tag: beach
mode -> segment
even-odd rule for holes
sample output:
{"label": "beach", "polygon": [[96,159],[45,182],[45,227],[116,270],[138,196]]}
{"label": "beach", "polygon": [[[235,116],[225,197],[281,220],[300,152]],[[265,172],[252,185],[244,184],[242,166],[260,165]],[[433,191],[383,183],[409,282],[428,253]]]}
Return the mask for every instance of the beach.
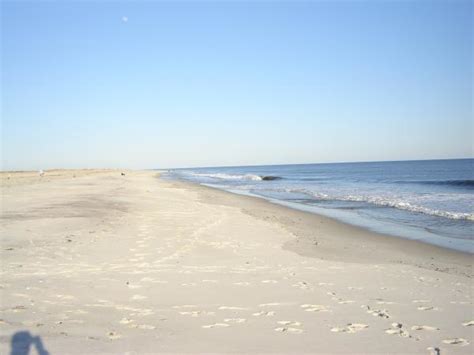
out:
{"label": "beach", "polygon": [[468,354],[473,352],[472,277],[472,255],[411,240],[386,236],[315,214],[296,210],[253,197],[237,195],[195,184],[161,179],[156,171],[100,170],[54,170],[39,176],[37,172],[2,172],[0,314],[0,353],[12,351],[12,339],[16,334],[33,347],[41,345],[51,354],[186,353],[412,353]]}

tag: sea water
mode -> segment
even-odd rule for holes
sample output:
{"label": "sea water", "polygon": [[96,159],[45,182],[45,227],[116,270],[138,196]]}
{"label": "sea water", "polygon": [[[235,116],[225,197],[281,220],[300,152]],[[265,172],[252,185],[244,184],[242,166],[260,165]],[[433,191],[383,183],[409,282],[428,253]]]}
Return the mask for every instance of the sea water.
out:
{"label": "sea water", "polygon": [[396,236],[419,240],[436,245],[474,253],[474,159],[458,159],[456,160],[437,160],[382,162],[289,165],[226,167],[182,169],[171,170],[167,173],[168,177],[186,180],[237,193],[256,196],[294,208],[321,214],[375,231]]}

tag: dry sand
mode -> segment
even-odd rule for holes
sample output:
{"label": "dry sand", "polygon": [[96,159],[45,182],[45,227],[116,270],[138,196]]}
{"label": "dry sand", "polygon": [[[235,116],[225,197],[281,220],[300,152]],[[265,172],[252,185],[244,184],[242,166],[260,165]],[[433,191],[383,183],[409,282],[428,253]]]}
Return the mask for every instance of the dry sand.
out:
{"label": "dry sand", "polygon": [[86,170],[46,172],[44,178],[35,173],[2,173],[0,313],[0,354],[10,353],[13,334],[39,336],[45,349],[51,354],[140,353],[271,353],[405,353],[436,354],[436,347],[443,354],[472,353],[474,322],[472,303],[472,256],[419,243],[376,234],[315,215],[292,210],[254,198],[239,196],[195,185],[159,180],[155,172],[131,172]]}

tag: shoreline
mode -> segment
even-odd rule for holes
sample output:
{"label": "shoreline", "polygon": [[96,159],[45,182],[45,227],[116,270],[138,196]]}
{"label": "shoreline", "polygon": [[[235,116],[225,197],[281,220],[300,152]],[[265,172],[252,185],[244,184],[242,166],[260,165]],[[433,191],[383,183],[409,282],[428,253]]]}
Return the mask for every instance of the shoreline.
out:
{"label": "shoreline", "polygon": [[276,199],[238,190],[226,189],[210,184],[203,183],[176,178],[166,178],[166,179],[199,185],[223,191],[237,195],[250,197],[264,200],[272,204],[282,206],[287,208],[328,218],[339,222],[343,224],[358,228],[375,234],[419,242],[425,244],[474,256],[474,247],[470,240],[459,239],[440,235],[434,233],[428,236],[424,235],[427,232],[422,232],[411,229],[406,230],[403,232],[397,232],[406,227],[394,223],[388,227],[385,222],[368,218],[362,220],[360,216],[348,215],[343,215],[335,209],[328,208],[326,211],[323,207],[309,206],[303,204]]}
{"label": "shoreline", "polygon": [[[472,277],[472,265],[473,255],[467,252],[443,247],[416,240],[376,232],[360,226],[349,224],[334,218],[307,211],[297,209],[270,201],[261,197],[239,194],[193,182],[169,179],[165,181],[205,192],[212,192],[213,203],[241,208],[243,212],[261,220],[271,219],[279,224],[295,236],[295,240],[287,242],[284,247],[303,256],[341,261],[360,262],[376,259],[380,262],[397,263],[407,263],[411,265],[437,271],[445,272],[454,269],[446,265],[459,265],[462,269],[454,271],[465,276]],[[202,199],[209,203],[210,197],[203,195]],[[327,224],[321,231],[321,224]],[[232,200],[239,201],[236,205]],[[272,217],[268,216],[273,213]]]}
{"label": "shoreline", "polygon": [[406,162],[379,162],[329,165],[319,164],[276,166],[272,165],[255,167],[176,169],[169,172],[163,176],[201,184],[239,194],[261,197],[274,203],[332,218],[382,234],[422,241],[426,243],[474,254],[474,243],[472,236],[474,222],[471,205],[472,175],[469,168],[473,160],[435,160],[433,161],[421,161],[414,164]]}

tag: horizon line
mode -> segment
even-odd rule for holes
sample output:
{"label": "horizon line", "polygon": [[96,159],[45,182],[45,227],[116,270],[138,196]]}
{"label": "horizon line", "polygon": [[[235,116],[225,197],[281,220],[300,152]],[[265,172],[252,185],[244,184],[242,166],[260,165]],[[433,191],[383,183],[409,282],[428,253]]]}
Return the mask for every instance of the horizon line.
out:
{"label": "horizon line", "polygon": [[277,166],[284,166],[307,165],[313,165],[336,164],[347,164],[370,163],[378,163],[401,162],[431,161],[454,160],[474,160],[474,156],[472,157],[450,158],[436,158],[422,159],[388,160],[380,160],[358,161],[342,161],[311,163],[298,163],[284,164],[280,163],[276,164],[261,164],[239,165],[232,165],[210,166],[193,166],[174,168],[158,168],[144,169],[147,170],[169,170],[192,169],[215,168],[222,168],[245,167],[254,167]]}
{"label": "horizon line", "polygon": [[286,164],[282,163],[272,164],[260,164],[238,165],[219,165],[197,166],[193,166],[177,167],[173,168],[169,167],[161,168],[137,168],[115,167],[87,167],[65,168],[57,167],[42,169],[26,169],[10,170],[0,169],[0,173],[37,172],[35,171],[73,170],[114,170],[149,171],[172,170],[194,169],[215,168],[259,167],[274,166],[286,166],[309,165],[319,165],[342,164],[378,163],[403,162],[432,161],[455,160],[474,160],[474,156],[470,157],[442,158],[416,159],[388,160],[349,161],[320,162],[304,163],[294,163]]}

